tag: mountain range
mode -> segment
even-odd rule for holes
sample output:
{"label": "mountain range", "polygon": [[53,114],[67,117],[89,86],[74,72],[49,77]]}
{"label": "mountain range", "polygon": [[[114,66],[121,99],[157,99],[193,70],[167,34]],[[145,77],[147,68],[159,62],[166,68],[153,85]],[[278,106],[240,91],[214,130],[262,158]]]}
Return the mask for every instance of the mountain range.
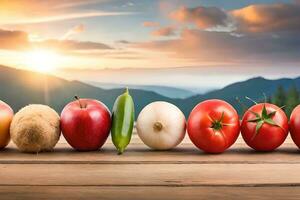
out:
{"label": "mountain range", "polygon": [[[57,77],[40,73],[0,66],[0,99],[11,105],[15,112],[26,105],[36,103],[47,104],[59,112],[60,112],[67,103],[73,100],[74,95],[78,95],[82,98],[92,98],[100,100],[107,105],[109,109],[112,109],[113,104],[117,96],[121,94],[125,89],[105,89],[77,81],[70,81]],[[273,95],[279,85],[280,85],[287,89],[293,84],[300,88],[300,78],[292,79],[285,78],[276,80],[270,80],[260,77],[256,77],[248,80],[231,84],[221,89],[216,90],[203,94],[194,95],[187,98],[173,98],[167,97],[152,91],[147,91],[139,89],[129,89],[134,99],[137,116],[141,109],[149,103],[155,101],[167,101],[178,106],[184,113],[187,116],[195,105],[204,100],[209,99],[216,98],[225,100],[234,106],[240,114],[243,112],[242,107],[236,102],[236,97],[240,98],[249,107],[252,103],[244,99],[246,95],[255,100],[263,99],[263,93],[267,96]]]}
{"label": "mountain range", "polygon": [[128,85],[122,84],[109,83],[97,82],[86,82],[89,84],[94,86],[99,87],[103,89],[109,89],[124,88],[128,87],[132,89],[136,89],[148,91],[152,91],[164,96],[172,98],[187,98],[197,94],[188,89],[179,88],[167,86],[155,85],[140,85],[126,84]]}

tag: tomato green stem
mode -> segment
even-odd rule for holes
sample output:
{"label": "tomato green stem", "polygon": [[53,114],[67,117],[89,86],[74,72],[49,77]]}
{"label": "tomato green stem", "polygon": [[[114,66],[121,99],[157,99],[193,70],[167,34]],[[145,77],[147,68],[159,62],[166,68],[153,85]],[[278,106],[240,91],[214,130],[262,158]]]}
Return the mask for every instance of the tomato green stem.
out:
{"label": "tomato green stem", "polygon": [[223,126],[221,122],[217,121],[213,121],[215,122],[212,122],[211,128],[215,129],[213,130],[218,130],[222,129]]}
{"label": "tomato green stem", "polygon": [[223,125],[224,113],[223,111],[222,114],[220,118],[221,119],[215,120],[213,120],[212,123],[211,128],[215,129],[213,130],[218,130],[222,129]]}
{"label": "tomato green stem", "polygon": [[245,98],[249,100],[255,104],[255,105],[259,104],[257,102],[250,98],[251,97],[246,96]]}
{"label": "tomato green stem", "polygon": [[256,123],[255,133],[254,134],[252,138],[252,140],[256,137],[259,132],[259,131],[263,125],[264,124],[266,123],[272,126],[274,126],[281,127],[272,119],[275,114],[276,114],[277,110],[269,113],[267,111],[266,106],[267,105],[263,104],[263,108],[261,114],[255,112],[250,110],[251,113],[255,115],[255,118],[249,120],[246,122]]}

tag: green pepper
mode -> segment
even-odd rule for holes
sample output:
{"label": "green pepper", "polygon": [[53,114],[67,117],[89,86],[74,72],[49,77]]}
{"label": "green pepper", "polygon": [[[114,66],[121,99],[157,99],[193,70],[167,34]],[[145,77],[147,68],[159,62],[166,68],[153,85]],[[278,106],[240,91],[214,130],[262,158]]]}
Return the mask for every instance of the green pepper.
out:
{"label": "green pepper", "polygon": [[115,102],[113,107],[112,118],[112,126],[111,131],[112,139],[113,143],[117,149],[119,154],[122,154],[127,146],[130,142],[132,135],[134,124],[134,118],[135,120],[134,113],[134,103],[132,98],[129,93],[128,88],[124,91],[126,92],[119,96],[118,96]]}

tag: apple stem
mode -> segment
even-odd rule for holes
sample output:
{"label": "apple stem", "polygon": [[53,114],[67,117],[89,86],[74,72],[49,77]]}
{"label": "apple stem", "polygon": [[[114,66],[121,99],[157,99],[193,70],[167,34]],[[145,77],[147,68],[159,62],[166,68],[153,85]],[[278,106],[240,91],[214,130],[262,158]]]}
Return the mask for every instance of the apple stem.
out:
{"label": "apple stem", "polygon": [[85,108],[84,107],[79,97],[76,95],[74,98],[78,101],[81,109]]}

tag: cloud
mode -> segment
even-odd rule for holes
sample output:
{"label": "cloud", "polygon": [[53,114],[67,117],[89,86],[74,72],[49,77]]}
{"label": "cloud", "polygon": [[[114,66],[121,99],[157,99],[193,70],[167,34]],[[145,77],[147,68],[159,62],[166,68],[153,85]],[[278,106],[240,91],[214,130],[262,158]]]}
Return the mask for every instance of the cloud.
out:
{"label": "cloud", "polygon": [[145,27],[158,27],[160,24],[158,22],[146,21],[141,24]]}
{"label": "cloud", "polygon": [[284,3],[262,4],[254,4],[242,8],[229,11],[226,11],[216,7],[206,7],[200,6],[193,8],[182,7],[170,13],[170,17],[176,21],[186,24],[193,24],[202,29],[210,29],[218,27],[227,27],[231,31],[239,33],[258,33],[291,32],[300,31],[300,5],[298,0],[292,3]]}
{"label": "cloud", "polygon": [[239,9],[231,11],[231,14],[236,22],[237,31],[247,33],[255,33],[270,32],[293,31],[300,31],[300,4],[288,4],[278,3],[276,4],[256,5],[252,5]]}
{"label": "cloud", "polygon": [[22,31],[6,30],[0,29],[0,49],[13,50],[21,50],[25,49],[29,47],[28,35],[27,33]]}
{"label": "cloud", "polygon": [[164,27],[160,28],[156,30],[155,30],[150,34],[153,36],[161,37],[164,36],[171,36],[175,35],[175,29],[172,27]]}
{"label": "cloud", "polygon": [[124,8],[129,7],[131,7],[135,6],[135,3],[131,2],[127,2],[121,6]]}
{"label": "cloud", "polygon": [[243,36],[245,37],[237,37],[225,32],[213,32],[191,29],[184,29],[180,38],[160,41],[154,41],[132,44],[132,47],[152,51],[166,53],[176,58],[183,58],[188,60],[191,59],[199,63],[211,63],[222,64],[226,63],[251,64],[256,65],[256,63],[263,63],[272,64],[272,62],[281,63],[300,63],[300,59],[298,55],[300,51],[300,39],[297,34],[282,34],[277,37],[271,37],[266,34]]}
{"label": "cloud", "polygon": [[63,40],[51,39],[47,40],[35,41],[29,41],[27,32],[19,31],[13,31],[0,29],[0,49],[13,50],[28,50],[34,48],[53,49],[57,51],[65,52],[66,53],[70,51],[94,50],[106,50],[113,49],[113,48],[103,43],[86,41],[68,40],[67,39]]}
{"label": "cloud", "polygon": [[197,6],[199,7],[192,8],[182,7],[175,11],[171,12],[170,17],[178,22],[189,23],[195,24],[198,28],[204,29],[211,28],[219,26],[225,26],[227,25],[228,17],[227,13],[221,9],[220,9],[216,7],[209,7]]}
{"label": "cloud", "polygon": [[152,36],[159,37],[164,37],[171,36],[175,35],[176,28],[172,27],[174,26],[160,27],[160,24],[158,22],[146,21],[144,23],[143,21],[143,26],[146,27],[158,27],[157,29],[152,31],[151,34]]}
{"label": "cloud", "polygon": [[105,50],[112,49],[111,47],[107,45],[102,43],[86,41],[66,40],[60,40],[53,39],[49,40],[45,40],[40,42],[37,42],[33,43],[34,46],[38,48],[54,49],[55,50],[64,52],[73,51],[92,50]]}
{"label": "cloud", "polygon": [[[52,2],[56,2],[55,3],[54,7],[57,8],[69,8],[82,6],[86,5],[97,4],[103,2],[105,2],[105,0],[62,0],[64,1],[58,0],[52,0]],[[36,1],[38,0],[34,0],[32,1]]]}
{"label": "cloud", "polygon": [[[299,0],[291,3],[255,4],[243,8],[227,11],[214,7],[203,7],[201,6],[193,8],[182,7],[169,12],[169,17],[174,20],[181,23],[177,28],[182,32],[177,38],[161,40],[155,40],[147,42],[131,43],[132,47],[162,54],[166,54],[168,58],[177,59],[185,59],[187,63],[190,61],[200,64],[208,64],[225,65],[230,64],[247,65],[251,64],[255,66],[257,63],[269,65],[286,64],[291,63],[294,65],[300,65],[300,58],[298,55],[300,51],[300,37],[298,36],[300,32],[300,7]],[[173,29],[161,28],[151,34],[158,36],[165,36],[174,33]],[[191,27],[190,24],[196,25]]]}
{"label": "cloud", "polygon": [[106,16],[112,16],[127,15],[134,14],[131,12],[110,12],[101,10],[93,9],[86,9],[85,5],[89,4],[95,4],[103,2],[105,0],[85,0],[87,1],[79,0],[62,0],[64,1],[56,0],[47,1],[31,0],[21,1],[1,0],[0,11],[0,24],[10,25],[13,24],[30,24],[47,22],[51,22],[75,19]]}
{"label": "cloud", "polygon": [[132,43],[130,41],[126,40],[118,40],[114,42],[117,44],[122,44],[126,45]]}
{"label": "cloud", "polygon": [[60,14],[47,16],[35,17],[26,17],[24,18],[18,17],[15,19],[1,20],[0,23],[5,24],[31,24],[48,22],[52,22],[68,20],[74,19],[85,18],[97,17],[106,16],[112,16],[129,15],[134,13],[128,12],[109,12],[101,11],[97,11],[95,12],[80,12],[64,14]]}
{"label": "cloud", "polygon": [[85,30],[85,26],[82,24],[78,25],[73,27],[63,35],[61,39],[64,40],[68,39],[74,35],[81,33]]}

